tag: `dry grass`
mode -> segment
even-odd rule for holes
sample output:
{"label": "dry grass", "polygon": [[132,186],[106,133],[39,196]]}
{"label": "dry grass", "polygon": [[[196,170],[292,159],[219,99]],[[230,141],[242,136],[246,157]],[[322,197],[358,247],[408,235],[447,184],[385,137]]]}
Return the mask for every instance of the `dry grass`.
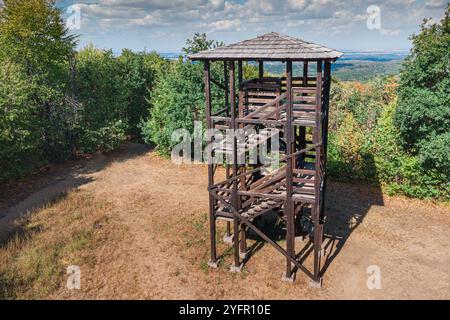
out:
{"label": "dry grass", "polygon": [[44,208],[21,220],[18,224],[18,229],[9,241],[0,248],[0,281],[2,289],[0,295],[1,299],[44,298],[62,286],[66,267],[71,264],[79,265],[90,264],[95,264],[95,256],[92,251],[105,239],[101,229],[103,225],[108,223],[108,205],[100,201],[95,200],[93,196],[83,191],[70,191],[69,193],[48,204]]}

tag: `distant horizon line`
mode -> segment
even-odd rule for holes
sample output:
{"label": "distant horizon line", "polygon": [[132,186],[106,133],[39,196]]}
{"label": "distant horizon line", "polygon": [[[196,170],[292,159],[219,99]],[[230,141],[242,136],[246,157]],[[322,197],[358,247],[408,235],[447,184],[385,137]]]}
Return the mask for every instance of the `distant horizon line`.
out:
{"label": "distant horizon line", "polygon": [[[335,49],[344,53],[369,53],[373,54],[400,53],[409,53],[411,49]],[[115,53],[120,53],[122,50],[127,49],[138,52],[141,51],[155,52],[159,54],[183,55],[183,52],[181,51],[161,50],[145,48],[140,50],[136,50],[127,48],[123,48],[119,49],[110,49]],[[78,48],[81,49],[83,48]]]}

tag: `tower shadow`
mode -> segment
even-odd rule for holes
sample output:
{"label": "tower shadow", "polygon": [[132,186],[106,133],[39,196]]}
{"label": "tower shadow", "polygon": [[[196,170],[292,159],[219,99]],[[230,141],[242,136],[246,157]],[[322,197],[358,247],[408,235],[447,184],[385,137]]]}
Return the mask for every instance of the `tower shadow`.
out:
{"label": "tower shadow", "polygon": [[[377,178],[373,157],[367,156],[365,163],[367,172],[371,172],[374,179],[370,182],[347,182],[329,181],[327,187],[325,202],[325,211],[326,221],[324,231],[324,236],[321,275],[324,275],[334,260],[339,255],[345,244],[353,232],[361,225],[372,206],[384,206],[383,195],[381,185]],[[275,242],[285,240],[286,236],[286,229],[284,223],[274,211],[259,217],[255,225]],[[250,229],[247,233],[247,239],[256,241],[249,248],[249,254],[244,263],[254,254],[265,246],[266,242]],[[313,242],[311,238],[296,252],[296,259],[301,263],[305,262],[313,253]],[[297,232],[296,237],[303,236]]]}
{"label": "tower shadow", "polygon": [[357,182],[359,183],[346,183],[331,181],[328,185],[325,208],[326,221],[324,233],[323,254],[322,260],[323,262],[321,271],[322,275],[325,273],[334,260],[339,254],[352,233],[362,224],[372,206],[384,206],[383,194],[380,182],[378,180],[373,156],[367,156],[365,163],[367,172],[371,172],[374,179],[369,183]]}

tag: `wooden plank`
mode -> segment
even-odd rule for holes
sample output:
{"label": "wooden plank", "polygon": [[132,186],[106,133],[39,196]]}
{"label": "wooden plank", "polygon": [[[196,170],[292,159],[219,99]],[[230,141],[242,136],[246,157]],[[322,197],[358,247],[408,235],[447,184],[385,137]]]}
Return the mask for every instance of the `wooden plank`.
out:
{"label": "wooden plank", "polygon": [[313,175],[315,174],[315,170],[303,169],[294,169],[294,173],[299,174],[309,175]]}
{"label": "wooden plank", "polygon": [[315,113],[314,111],[310,112],[304,111],[293,111],[293,115],[296,121],[299,120],[301,120],[297,118],[301,118],[304,120],[315,120]]}
{"label": "wooden plank", "polygon": [[[313,206],[311,215],[314,222],[314,276],[317,281],[320,277],[320,259],[322,242],[320,228],[320,196],[321,178],[319,175],[322,147],[316,148],[315,170],[316,170],[314,187],[315,197],[315,202]],[[317,86],[316,99],[317,97],[316,106],[316,126],[314,130],[313,139],[314,142],[322,141],[322,95],[322,87],[323,83],[322,78],[322,61],[317,61]]]}
{"label": "wooden plank", "polygon": [[275,91],[280,89],[280,86],[276,84],[253,83],[249,83],[244,85],[244,89],[256,89],[267,90],[271,90]]}
{"label": "wooden plank", "polygon": [[293,179],[294,183],[302,183],[306,184],[315,182],[314,181],[314,178],[309,179],[303,178],[298,178],[294,177]]}
{"label": "wooden plank", "polygon": [[256,96],[261,97],[259,96],[276,97],[278,93],[274,92],[256,91],[245,91],[245,95],[246,94],[249,96]]}
{"label": "wooden plank", "polygon": [[315,94],[316,92],[316,91],[315,87],[295,87],[297,88],[293,88],[293,92],[296,93],[304,93]]}
{"label": "wooden plank", "polygon": [[316,97],[314,96],[299,96],[297,95],[293,97],[293,101],[297,102],[301,101],[312,102],[316,102]]}
{"label": "wooden plank", "polygon": [[297,103],[293,105],[293,110],[296,111],[310,110],[315,111],[315,105],[307,104],[297,104]]}
{"label": "wooden plank", "polygon": [[259,112],[260,112],[265,109],[275,105],[275,104],[279,102],[287,96],[284,94],[282,95],[281,95],[277,98],[272,100],[271,102],[266,104],[266,105],[259,107],[258,109],[251,113],[246,116],[245,119],[251,118],[252,117]]}
{"label": "wooden plank", "polygon": [[258,103],[267,104],[274,100],[273,98],[247,98],[246,100],[249,104]]}
{"label": "wooden plank", "polygon": [[315,193],[314,186],[312,185],[308,187],[307,186],[303,187],[295,187],[293,188],[293,192],[297,194],[308,194],[315,195]]}

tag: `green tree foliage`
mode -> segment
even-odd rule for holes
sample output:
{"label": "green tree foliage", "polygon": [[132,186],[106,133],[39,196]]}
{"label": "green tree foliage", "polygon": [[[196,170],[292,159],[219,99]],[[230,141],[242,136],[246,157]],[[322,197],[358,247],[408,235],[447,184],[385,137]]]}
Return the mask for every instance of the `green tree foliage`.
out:
{"label": "green tree foliage", "polygon": [[54,6],[54,1],[44,0],[30,0],[26,1],[18,0],[4,0],[4,7],[0,12],[0,60],[3,61],[6,59],[23,66],[28,76],[39,76],[42,82],[56,84],[63,77],[67,75],[67,64],[69,60],[73,56],[76,43],[76,38],[69,34],[62,19],[60,10]]}
{"label": "green tree foliage", "polygon": [[[14,144],[9,144],[9,153],[18,155],[17,162],[23,164],[13,168],[1,169],[9,173],[5,176],[15,176],[33,169],[37,163],[43,163],[49,160],[58,160],[67,156],[70,148],[70,128],[73,121],[73,115],[67,93],[69,89],[70,71],[69,65],[73,59],[74,48],[76,44],[75,38],[69,35],[61,18],[60,11],[54,6],[52,1],[38,0],[26,1],[6,0],[3,7],[0,11],[0,62],[4,68],[2,76],[7,78],[11,77],[12,81],[25,78],[16,89],[10,87],[8,83],[2,81],[3,93],[9,92],[9,96],[26,97],[27,104],[17,103],[6,96],[0,98],[2,107],[11,127],[15,126],[29,132],[33,131],[33,146],[34,154],[29,153],[25,156],[24,146],[19,140]],[[22,117],[13,117],[14,112],[22,113]],[[13,67],[15,74],[9,74]]]}
{"label": "green tree foliage", "polygon": [[138,138],[141,131],[138,127],[141,120],[147,117],[148,110],[146,101],[146,97],[152,88],[157,77],[162,71],[158,69],[164,67],[164,59],[153,53],[135,53],[125,49],[119,57],[114,57],[111,50],[106,51],[97,49],[91,45],[78,52],[77,58],[77,79],[76,83],[77,91],[76,96],[82,108],[80,114],[82,119],[79,123],[79,132],[80,140],[79,147],[81,151],[90,152],[97,150],[109,151],[114,149],[130,135]]}
{"label": "green tree foliage", "polygon": [[156,79],[167,65],[167,61],[161,58],[158,54],[145,52],[135,53],[125,48],[117,60],[122,88],[121,96],[126,100],[124,102],[126,119],[128,123],[128,133],[136,137],[140,137],[140,132],[139,125],[141,120],[148,117],[148,110],[146,98],[149,92],[153,89]]}
{"label": "green tree foliage", "polygon": [[33,94],[38,87],[35,83],[30,83],[25,72],[19,65],[9,62],[0,65],[0,176],[0,181],[14,178],[29,170],[30,167],[40,164],[44,160],[41,150],[41,139],[42,133],[39,119],[36,115],[39,110],[39,106],[33,100]]}
{"label": "green tree foliage", "polygon": [[450,127],[450,26],[449,14],[450,9],[450,4],[441,22],[431,24],[428,19],[423,22],[420,33],[412,36],[413,47],[403,66],[399,87],[399,103],[395,118],[395,125],[400,130],[401,143],[407,153],[418,155],[422,166],[429,169],[437,168],[443,174],[450,176],[450,141],[449,137]]}
{"label": "green tree foliage", "polygon": [[210,49],[219,47],[224,45],[223,42],[219,42],[214,40],[208,39],[206,33],[195,33],[192,39],[187,39],[186,44],[187,46],[182,49],[182,50],[186,55],[193,54]]}
{"label": "green tree foliage", "polygon": [[[204,103],[203,65],[198,63],[184,62],[180,59],[171,69],[167,71],[166,76],[160,79],[150,96],[151,107],[149,119],[142,124],[143,135],[146,142],[152,142],[156,144],[158,150],[161,154],[168,155],[171,149],[177,142],[171,140],[172,132],[177,129],[186,129],[192,133],[194,129],[194,121],[199,121],[205,124]],[[224,96],[223,91],[216,86],[211,86],[211,95],[214,106],[224,106]],[[223,64],[212,65],[211,72],[213,77],[223,83]]]}
{"label": "green tree foliage", "polygon": [[88,152],[92,152],[96,150],[108,151],[116,148],[118,144],[125,140],[125,131],[127,127],[125,106],[126,104],[126,98],[121,91],[123,89],[119,66],[116,62],[111,51],[105,51],[97,49],[91,45],[80,51],[77,56],[77,99],[82,107],[81,114],[82,121],[79,122],[79,136],[80,142],[79,147],[81,151]]}

